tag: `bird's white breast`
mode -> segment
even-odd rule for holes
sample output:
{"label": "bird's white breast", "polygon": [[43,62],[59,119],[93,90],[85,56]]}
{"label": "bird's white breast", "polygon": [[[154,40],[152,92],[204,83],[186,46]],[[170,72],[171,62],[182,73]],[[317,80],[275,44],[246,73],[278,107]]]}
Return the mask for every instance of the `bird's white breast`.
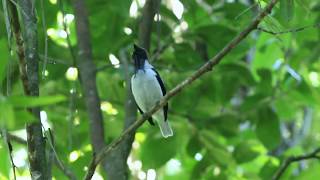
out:
{"label": "bird's white breast", "polygon": [[142,70],[138,70],[138,72],[134,75],[133,75],[131,79],[132,91],[133,94],[137,104],[141,109],[144,112],[146,112],[152,108],[156,103],[156,102],[160,100],[163,96],[161,89],[161,88],[156,77],[156,73],[151,69],[147,68],[149,69]]}

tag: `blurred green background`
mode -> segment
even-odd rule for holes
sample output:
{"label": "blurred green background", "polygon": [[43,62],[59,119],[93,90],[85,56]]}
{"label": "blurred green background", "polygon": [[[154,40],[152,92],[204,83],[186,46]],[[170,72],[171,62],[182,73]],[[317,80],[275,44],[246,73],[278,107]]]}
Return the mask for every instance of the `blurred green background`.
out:
{"label": "blurred green background", "polygon": [[[308,153],[320,146],[320,88],[320,45],[319,41],[320,37],[320,0],[281,0],[259,26],[264,31],[258,30],[252,32],[245,40],[223,59],[222,63],[169,101],[169,118],[175,133],[172,138],[162,139],[158,127],[153,127],[146,123],[137,131],[131,152],[127,162],[131,179],[163,180],[192,179],[271,179],[283,160],[288,156]],[[18,58],[15,52],[16,47],[13,40],[9,45],[4,12],[1,5],[0,19],[0,121],[2,128],[7,128],[10,133],[25,139],[25,124],[34,118],[23,108],[42,104],[41,119],[45,129],[50,127],[55,137],[55,148],[59,158],[69,166],[79,179],[83,177],[93,154],[88,135],[89,123],[77,70],[73,65],[73,60],[67,40],[68,35],[73,49],[77,46],[73,9],[70,1],[63,1],[63,12],[59,0],[44,0],[44,9],[37,0],[40,69],[40,98],[36,99],[24,97],[18,69]],[[168,91],[187,77],[221,49],[250,23],[255,16],[266,4],[269,0],[163,0],[158,11],[159,15],[153,25],[149,56],[153,57],[159,49],[164,49],[152,62],[162,76]],[[107,143],[118,137],[122,130],[125,116],[124,106],[126,94],[125,69],[121,62],[121,51],[129,58],[132,51],[132,44],[137,41],[139,22],[145,0],[91,0],[86,2],[89,13],[90,27],[94,61],[98,69],[96,80],[101,101]],[[293,164],[285,171],[281,179],[294,179],[313,180],[320,177],[320,160],[308,160]],[[17,168],[18,179],[30,179],[26,146],[12,140],[13,150],[13,159]],[[14,179],[7,146],[1,138],[0,153],[0,179]],[[60,170],[53,165],[53,177],[58,180],[66,178]],[[48,60],[45,64],[45,33],[48,37]],[[93,179],[104,179],[104,173],[100,168]]]}

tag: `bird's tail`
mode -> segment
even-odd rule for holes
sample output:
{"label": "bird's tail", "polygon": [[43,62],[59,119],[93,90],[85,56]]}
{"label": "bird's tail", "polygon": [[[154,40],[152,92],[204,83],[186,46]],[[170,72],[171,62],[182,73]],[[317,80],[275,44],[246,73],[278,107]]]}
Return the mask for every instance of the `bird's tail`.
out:
{"label": "bird's tail", "polygon": [[162,135],[164,138],[169,138],[167,137],[173,136],[173,132],[169,123],[167,119],[167,121],[161,120],[157,121],[157,122],[161,131]]}

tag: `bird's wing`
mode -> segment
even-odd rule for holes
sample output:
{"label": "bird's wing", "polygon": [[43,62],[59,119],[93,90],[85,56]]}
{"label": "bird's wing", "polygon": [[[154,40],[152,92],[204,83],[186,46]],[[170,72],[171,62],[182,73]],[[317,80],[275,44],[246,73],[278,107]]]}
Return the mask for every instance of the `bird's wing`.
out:
{"label": "bird's wing", "polygon": [[[152,69],[156,74],[156,78],[161,88],[161,90],[164,97],[166,95],[166,91],[163,81],[162,81],[159,73],[153,68]],[[165,121],[167,120],[168,104],[168,102],[163,108],[164,115],[165,119]]]}
{"label": "bird's wing", "polygon": [[[153,126],[156,124],[153,122],[152,115],[148,120],[148,122]],[[143,115],[144,113],[140,107],[139,107],[137,103],[135,103],[140,113]],[[133,93],[131,83],[130,84],[130,88],[133,95]]]}

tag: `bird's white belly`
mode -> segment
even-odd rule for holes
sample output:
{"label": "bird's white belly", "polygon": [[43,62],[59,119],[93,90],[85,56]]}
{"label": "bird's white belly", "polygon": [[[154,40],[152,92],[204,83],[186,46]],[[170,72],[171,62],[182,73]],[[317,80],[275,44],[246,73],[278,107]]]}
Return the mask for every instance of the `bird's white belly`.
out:
{"label": "bird's white belly", "polygon": [[148,111],[163,97],[162,93],[161,88],[156,78],[155,73],[150,69],[148,69],[144,71],[139,70],[132,78],[131,80],[132,88],[132,92],[136,101],[137,105],[140,107],[143,112],[147,112]]}

